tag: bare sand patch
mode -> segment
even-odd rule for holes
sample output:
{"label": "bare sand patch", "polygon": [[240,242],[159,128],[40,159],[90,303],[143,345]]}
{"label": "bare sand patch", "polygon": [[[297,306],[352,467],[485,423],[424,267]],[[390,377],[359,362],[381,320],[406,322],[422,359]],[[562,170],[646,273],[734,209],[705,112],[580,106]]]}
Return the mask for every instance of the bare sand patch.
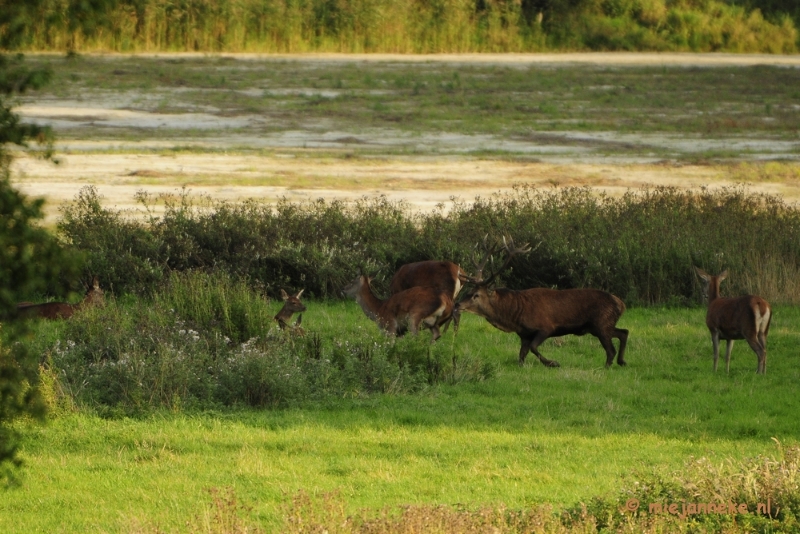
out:
{"label": "bare sand patch", "polygon": [[[464,201],[509,190],[516,184],[533,184],[539,186],[584,186],[614,195],[646,186],[670,186],[693,188],[704,186],[719,187],[735,183],[726,173],[726,167],[709,165],[641,164],[564,164],[454,157],[348,158],[206,154],[62,154],[60,165],[29,158],[20,158],[15,163],[15,183],[26,194],[48,198],[48,221],[56,220],[57,207],[74,199],[83,186],[95,186],[106,204],[122,209],[136,208],[134,195],[141,190],[155,195],[179,193],[184,186],[190,195],[201,195],[220,200],[235,201],[252,198],[264,203],[274,203],[283,198],[292,201],[317,200],[352,200],[363,197],[385,196],[389,200],[406,203],[411,210],[430,211],[442,203],[446,209],[454,198]],[[781,195],[792,200],[800,199],[800,186],[783,183],[760,183],[751,186],[752,190]]]}
{"label": "bare sand patch", "polygon": [[[645,186],[718,187],[736,183],[727,166],[664,163],[673,155],[702,159],[705,153],[739,155],[742,162],[769,159],[788,161],[800,159],[800,141],[790,136],[779,137],[763,131],[721,138],[669,132],[570,131],[570,124],[557,131],[469,134],[435,129],[420,131],[370,127],[368,123],[352,126],[329,117],[310,119],[300,114],[289,125],[247,109],[222,112],[204,101],[192,108],[180,94],[188,88],[158,86],[149,91],[85,88],[82,94],[50,95],[47,100],[27,100],[17,110],[24,120],[53,126],[56,131],[69,132],[69,139],[58,144],[60,166],[21,155],[13,165],[14,182],[27,194],[47,198],[48,221],[55,221],[59,206],[74,199],[82,187],[94,185],[108,204],[122,209],[135,208],[135,192],[145,190],[153,194],[173,194],[185,186],[192,194],[233,201],[251,198],[267,203],[316,199],[343,200],[382,195],[393,201],[404,201],[413,210],[431,210],[456,198],[465,201],[511,189],[516,183],[543,186],[583,186],[616,195]],[[257,61],[293,61],[322,65],[376,62],[402,64],[427,62],[438,65],[475,64],[527,67],[531,65],[663,65],[694,67],[774,65],[800,68],[800,56],[717,54],[580,53],[570,54],[437,54],[433,55],[345,54],[266,55],[260,54],[180,54],[137,54],[141,57],[171,58],[226,57]],[[327,89],[268,86],[238,89],[241,95],[312,95],[329,98],[341,91]],[[758,182],[752,190],[781,195],[792,201],[800,199],[800,188],[796,182]],[[116,61],[121,55],[101,54],[101,61]],[[596,90],[614,89],[605,85]]]}

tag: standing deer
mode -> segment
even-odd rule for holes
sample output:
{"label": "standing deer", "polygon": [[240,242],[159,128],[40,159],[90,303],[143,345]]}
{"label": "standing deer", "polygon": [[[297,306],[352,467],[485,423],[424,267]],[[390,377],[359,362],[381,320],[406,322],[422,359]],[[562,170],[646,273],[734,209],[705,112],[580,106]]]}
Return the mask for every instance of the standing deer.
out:
{"label": "standing deer", "polygon": [[[523,365],[530,350],[547,367],[559,367],[558,362],[544,358],[537,349],[548,338],[572,334],[581,336],[588,333],[598,338],[606,352],[606,368],[613,364],[615,355],[620,366],[626,365],[624,354],[629,332],[625,329],[616,328],[617,322],[626,309],[622,300],[607,292],[595,289],[579,289],[557,290],[545,288],[535,288],[524,290],[513,290],[504,288],[492,289],[490,285],[497,275],[508,266],[516,255],[531,251],[527,245],[512,249],[513,242],[507,243],[504,237],[506,258],[500,269],[483,280],[483,270],[486,262],[496,250],[489,249],[481,262],[476,262],[476,276],[469,280],[474,286],[457,305],[457,309],[482,316],[491,324],[502,331],[515,333],[522,339],[518,364]],[[619,354],[615,351],[612,338],[620,340]]]}
{"label": "standing deer", "polygon": [[767,301],[758,296],[750,295],[728,298],[720,297],[720,284],[728,275],[727,269],[715,277],[695,266],[695,271],[704,282],[704,294],[708,300],[708,308],[706,316],[706,324],[711,334],[714,360],[713,368],[716,373],[719,354],[719,339],[726,339],[726,373],[730,368],[730,358],[734,339],[745,339],[758,357],[757,373],[766,374],[766,340],[772,316],[771,308]]}
{"label": "standing deer", "polygon": [[[468,277],[457,264],[447,261],[428,260],[406,264],[400,267],[393,276],[389,286],[390,295],[394,295],[408,289],[415,287],[429,287],[448,294],[454,302],[462,286],[462,281]],[[454,331],[458,330],[460,315],[455,309],[451,317],[454,325]],[[450,318],[442,325],[444,332],[449,325]]]}
{"label": "standing deer", "polygon": [[413,287],[392,295],[386,300],[379,299],[372,291],[370,278],[360,274],[341,291],[347,296],[355,299],[369,318],[377,323],[379,327],[389,335],[402,336],[408,329],[414,334],[418,333],[420,326],[428,327],[432,332],[432,341],[436,341],[441,336],[440,327],[451,319],[454,307],[453,299],[447,293],[428,287]]}
{"label": "standing deer", "polygon": [[20,317],[27,318],[41,318],[53,320],[70,318],[75,313],[85,307],[95,305],[102,305],[104,302],[104,293],[100,287],[97,277],[93,277],[92,286],[88,288],[83,300],[79,303],[75,304],[71,304],[64,302],[54,302],[35,304],[25,302],[17,304],[17,312]]}
{"label": "standing deer", "polygon": [[[300,297],[304,290],[302,289],[294,295],[289,295],[281,288],[281,294],[284,304],[274,318],[278,322],[280,329],[286,331],[287,329],[291,332],[301,336],[305,335],[305,332],[301,326],[302,316],[302,312],[306,311],[306,306],[300,301]],[[287,323],[295,312],[301,312],[293,326]]]}

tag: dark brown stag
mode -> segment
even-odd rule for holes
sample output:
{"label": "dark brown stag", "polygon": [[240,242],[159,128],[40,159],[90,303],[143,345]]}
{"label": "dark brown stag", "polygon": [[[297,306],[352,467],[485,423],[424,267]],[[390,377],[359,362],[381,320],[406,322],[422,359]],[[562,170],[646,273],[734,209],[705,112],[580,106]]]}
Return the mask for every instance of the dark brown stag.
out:
{"label": "dark brown stag", "polygon": [[[620,366],[625,365],[624,354],[629,330],[616,328],[616,323],[625,310],[623,301],[610,293],[594,289],[579,289],[559,290],[540,288],[513,290],[504,288],[492,289],[490,285],[497,275],[507,267],[516,255],[529,252],[529,246],[514,248],[513,241],[508,242],[504,239],[505,260],[502,266],[487,278],[483,279],[483,270],[487,261],[499,248],[492,249],[488,248],[482,261],[476,263],[476,274],[471,281],[474,286],[457,305],[457,309],[482,316],[491,324],[502,331],[515,333],[522,339],[518,364],[523,365],[529,351],[534,353],[543,364],[549,367],[559,367],[558,362],[544,358],[538,350],[539,345],[550,337],[591,334],[599,339],[606,352],[606,368],[612,365],[615,355]],[[612,341],[613,337],[619,339],[620,345],[617,355]]]}
{"label": "dark brown stag", "polygon": [[416,335],[421,327],[428,327],[432,332],[432,342],[441,336],[440,327],[450,320],[454,307],[453,299],[447,293],[428,287],[412,287],[391,296],[386,300],[379,299],[373,292],[370,284],[371,279],[364,275],[359,275],[342,290],[345,295],[355,299],[369,318],[377,323],[382,330],[391,335],[402,336],[408,329]]}
{"label": "dark brown stag", "polygon": [[[287,331],[299,335],[305,335],[305,332],[301,326],[302,318],[302,312],[306,311],[306,306],[300,301],[300,297],[304,290],[302,289],[294,295],[289,295],[281,288],[281,294],[284,304],[274,318],[278,323],[281,330]],[[293,326],[288,323],[294,313],[300,313]]]}
{"label": "dark brown stag", "polygon": [[92,286],[88,287],[83,300],[79,303],[75,304],[71,304],[64,302],[54,302],[35,304],[25,302],[17,304],[17,312],[20,317],[25,318],[64,319],[69,318],[77,312],[85,307],[95,305],[102,305],[104,302],[104,295],[96,276],[92,282]]}
{"label": "dark brown stag", "polygon": [[772,316],[770,305],[762,297],[751,295],[729,298],[720,297],[720,284],[728,275],[727,269],[715,277],[695,266],[695,271],[704,283],[704,293],[708,300],[708,308],[706,316],[706,324],[711,334],[713,350],[713,370],[717,370],[720,339],[726,340],[726,373],[730,368],[730,360],[733,343],[735,339],[745,339],[758,357],[757,373],[764,374],[766,370],[766,341]]}
{"label": "dark brown stag", "polygon": [[[393,276],[389,286],[390,296],[415,287],[427,287],[448,294],[454,302],[462,286],[462,281],[468,277],[457,264],[447,261],[428,260],[406,264],[400,267]],[[454,331],[458,330],[460,315],[455,310],[451,316],[454,326]],[[449,320],[442,325],[444,332],[449,324]]]}

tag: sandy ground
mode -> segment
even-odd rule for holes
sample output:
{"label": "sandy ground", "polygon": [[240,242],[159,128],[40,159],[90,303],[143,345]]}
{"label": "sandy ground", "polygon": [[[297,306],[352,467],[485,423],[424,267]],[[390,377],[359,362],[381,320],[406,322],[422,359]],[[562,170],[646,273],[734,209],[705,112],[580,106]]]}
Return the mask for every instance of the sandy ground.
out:
{"label": "sandy ground", "polygon": [[[280,132],[268,135],[205,136],[201,139],[141,137],[135,141],[74,140],[60,144],[59,165],[22,156],[14,163],[14,181],[26,194],[48,198],[48,220],[56,219],[58,206],[73,199],[82,187],[94,185],[106,204],[120,208],[135,207],[134,194],[142,189],[154,194],[172,194],[187,186],[192,193],[228,200],[255,198],[261,201],[358,198],[362,196],[386,195],[390,200],[406,201],[411,209],[430,210],[443,203],[446,207],[453,197],[466,201],[508,189],[519,182],[541,185],[584,185],[613,194],[648,185],[671,185],[683,187],[724,186],[733,183],[715,166],[676,165],[645,157],[630,158],[595,155],[591,149],[605,143],[634,144],[683,153],[717,148],[712,140],[687,139],[680,136],[626,136],[612,132],[582,133],[558,132],[524,140],[495,139],[488,136],[429,134],[419,137],[390,131],[344,132],[323,128]],[[239,59],[289,59],[299,61],[336,62],[378,61],[505,64],[573,63],[633,65],[740,66],[767,64],[800,68],[800,56],[709,54],[586,54],[356,55],[311,54],[303,56],[236,54]],[[213,132],[227,128],[240,128],[260,119],[256,116],[219,116],[198,111],[179,115],[128,109],[122,97],[112,94],[108,100],[81,101],[73,98],[23,104],[17,110],[25,120],[52,125],[57,132],[75,128],[136,128],[140,133],[165,128],[180,132],[182,127]],[[745,138],[736,140],[733,148],[747,150],[754,160],[794,153],[797,143]],[[476,147],[504,150],[528,156],[527,161],[484,159],[469,154]],[[382,156],[382,150],[417,146],[440,148],[450,155]],[[755,190],[784,195],[787,199],[800,200],[800,188],[795,184],[764,183],[754,186]],[[375,154],[348,158],[326,156],[324,150],[353,146],[377,148]],[[271,155],[225,154],[224,149],[237,146],[264,149]],[[195,147],[193,153],[158,153],[177,144]],[[297,157],[298,149],[309,150],[309,157]],[[289,148],[294,153],[280,154]]]}

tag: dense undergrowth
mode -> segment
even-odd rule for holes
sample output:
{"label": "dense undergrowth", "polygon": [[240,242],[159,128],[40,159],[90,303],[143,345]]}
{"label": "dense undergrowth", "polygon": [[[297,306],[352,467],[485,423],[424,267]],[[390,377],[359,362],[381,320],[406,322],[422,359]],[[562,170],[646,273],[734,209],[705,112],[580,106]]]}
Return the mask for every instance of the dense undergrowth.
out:
{"label": "dense undergrowth", "polygon": [[123,302],[112,299],[101,308],[88,308],[71,320],[55,325],[40,324],[39,335],[32,343],[43,358],[42,374],[49,405],[57,410],[82,406],[109,415],[145,413],[162,407],[174,410],[240,406],[284,406],[332,396],[358,396],[374,393],[411,393],[443,381],[481,380],[493,374],[492,367],[473,357],[455,357],[449,344],[429,345],[429,336],[409,337],[396,340],[380,336],[376,328],[356,328],[341,339],[312,332],[304,336],[279,330],[266,301],[242,282],[234,282],[222,274],[175,273],[153,299]]}
{"label": "dense undergrowth", "polygon": [[616,197],[597,195],[587,188],[542,188],[520,185],[510,192],[461,203],[429,213],[412,213],[405,205],[378,198],[351,203],[318,201],[297,203],[284,201],[273,207],[252,201],[237,203],[192,200],[188,195],[166,198],[166,212],[156,217],[157,199],[142,193],[139,200],[151,215],[145,218],[103,207],[95,189],[86,187],[64,212],[59,227],[68,242],[86,255],[87,269],[116,294],[150,294],[159,290],[171,272],[196,271],[226,274],[276,298],[280,289],[304,289],[309,298],[340,298],[340,290],[358,269],[380,274],[375,282],[379,292],[401,264],[428,259],[454,260],[470,273],[476,244],[486,236],[510,236],[518,243],[529,242],[536,250],[513,261],[511,270],[503,273],[501,282],[512,288],[545,287],[593,287],[611,291],[630,305],[683,305],[700,302],[700,288],[691,265],[698,265],[710,272],[731,271],[722,294],[758,293],[774,303],[800,303],[800,211],[779,197],[749,192],[745,187],[689,191],[670,188],[645,188]]}
{"label": "dense undergrowth", "polygon": [[30,50],[65,50],[252,52],[391,52],[410,53],[457,52],[510,52],[575,49],[586,50],[657,50],[791,53],[796,51],[797,33],[792,16],[798,17],[797,8],[776,0],[754,0],[747,2],[716,0],[488,0],[438,0],[430,2],[407,2],[395,0],[340,2],[328,0],[227,0],[213,3],[206,0],[125,0],[92,4],[97,11],[86,10],[82,3],[63,0],[46,0],[11,10],[0,21],[0,31],[14,33],[22,48]]}

